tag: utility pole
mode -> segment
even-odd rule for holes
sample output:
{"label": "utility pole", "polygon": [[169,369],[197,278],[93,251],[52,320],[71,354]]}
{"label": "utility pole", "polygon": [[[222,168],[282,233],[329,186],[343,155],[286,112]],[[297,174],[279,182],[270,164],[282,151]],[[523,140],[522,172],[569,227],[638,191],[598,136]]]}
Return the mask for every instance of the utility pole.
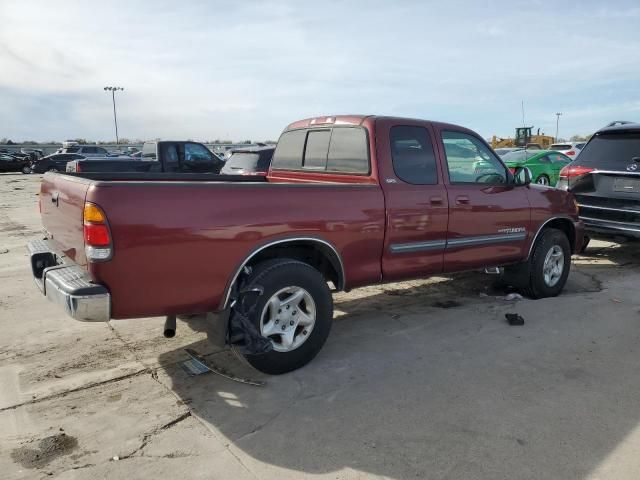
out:
{"label": "utility pole", "polygon": [[123,91],[125,89],[122,87],[105,86],[104,89],[106,91],[111,91],[112,95],[113,108],[116,139],[116,144],[119,144],[118,132],[117,119],[116,111],[115,96],[115,91],[119,90]]}
{"label": "utility pole", "polygon": [[559,125],[559,119],[562,114],[562,112],[558,112],[554,114],[557,116],[556,129],[555,143],[559,142],[558,141]]}

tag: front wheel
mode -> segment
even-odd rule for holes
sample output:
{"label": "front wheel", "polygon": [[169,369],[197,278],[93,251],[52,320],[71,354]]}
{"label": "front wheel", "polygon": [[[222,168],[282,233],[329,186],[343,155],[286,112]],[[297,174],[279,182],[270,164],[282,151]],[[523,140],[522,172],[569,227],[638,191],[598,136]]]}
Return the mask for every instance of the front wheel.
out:
{"label": "front wheel", "polygon": [[29,174],[31,173],[31,169],[28,165],[24,165],[21,170],[23,174]]}
{"label": "front wheel", "polygon": [[523,286],[523,293],[533,299],[557,296],[563,289],[569,275],[571,260],[571,250],[569,241],[564,232],[552,228],[548,228],[542,232],[537,240],[528,263],[529,276],[527,284]]}
{"label": "front wheel", "polygon": [[243,288],[250,291],[256,289],[261,290],[262,294],[258,298],[249,318],[264,338],[270,339],[273,349],[269,353],[257,355],[246,355],[247,360],[255,369],[268,374],[283,374],[300,368],[312,360],[324,345],[331,329],[333,313],[333,303],[331,293],[323,276],[313,267],[305,263],[291,259],[280,259],[262,263],[255,267]]}

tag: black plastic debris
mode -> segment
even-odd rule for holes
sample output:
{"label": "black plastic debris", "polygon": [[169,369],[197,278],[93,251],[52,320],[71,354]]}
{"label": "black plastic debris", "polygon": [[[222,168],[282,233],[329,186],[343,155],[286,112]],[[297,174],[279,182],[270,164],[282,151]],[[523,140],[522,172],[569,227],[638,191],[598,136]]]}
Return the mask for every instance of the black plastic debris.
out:
{"label": "black plastic debris", "polygon": [[273,346],[271,340],[262,336],[254,324],[251,322],[250,317],[255,310],[256,304],[263,291],[253,290],[241,292],[232,311],[229,323],[229,343],[235,347],[239,353],[251,355],[258,355],[268,353],[273,350]]}
{"label": "black plastic debris", "polygon": [[512,326],[520,326],[524,325],[524,318],[518,314],[512,313],[506,313],[505,316],[509,325]]}

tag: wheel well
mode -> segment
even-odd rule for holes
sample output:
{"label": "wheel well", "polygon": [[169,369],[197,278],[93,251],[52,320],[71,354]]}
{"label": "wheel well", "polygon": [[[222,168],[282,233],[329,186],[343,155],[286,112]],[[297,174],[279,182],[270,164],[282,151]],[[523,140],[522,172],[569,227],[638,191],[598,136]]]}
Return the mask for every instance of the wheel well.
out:
{"label": "wheel well", "polygon": [[294,241],[279,243],[262,250],[250,259],[246,266],[254,266],[266,260],[277,258],[287,258],[299,260],[312,266],[322,273],[326,280],[332,282],[336,289],[343,290],[345,281],[343,268],[339,257],[332,247],[323,243],[305,240],[294,240]]}
{"label": "wheel well", "polygon": [[569,241],[572,254],[576,253],[575,250],[575,229],[573,224],[570,220],[562,218],[558,218],[550,221],[544,225],[541,231],[548,228],[554,228],[563,231],[567,237]]}

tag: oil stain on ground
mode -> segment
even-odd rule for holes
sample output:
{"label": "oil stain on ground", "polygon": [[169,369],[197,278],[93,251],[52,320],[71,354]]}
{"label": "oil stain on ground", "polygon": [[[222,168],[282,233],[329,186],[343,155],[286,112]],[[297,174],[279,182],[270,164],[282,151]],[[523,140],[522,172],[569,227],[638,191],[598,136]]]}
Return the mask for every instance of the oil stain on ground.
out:
{"label": "oil stain on ground", "polygon": [[14,462],[21,464],[26,469],[41,468],[60,456],[67,455],[77,448],[78,442],[75,437],[62,433],[46,437],[40,440],[35,448],[27,445],[15,449],[11,452],[11,456]]}

